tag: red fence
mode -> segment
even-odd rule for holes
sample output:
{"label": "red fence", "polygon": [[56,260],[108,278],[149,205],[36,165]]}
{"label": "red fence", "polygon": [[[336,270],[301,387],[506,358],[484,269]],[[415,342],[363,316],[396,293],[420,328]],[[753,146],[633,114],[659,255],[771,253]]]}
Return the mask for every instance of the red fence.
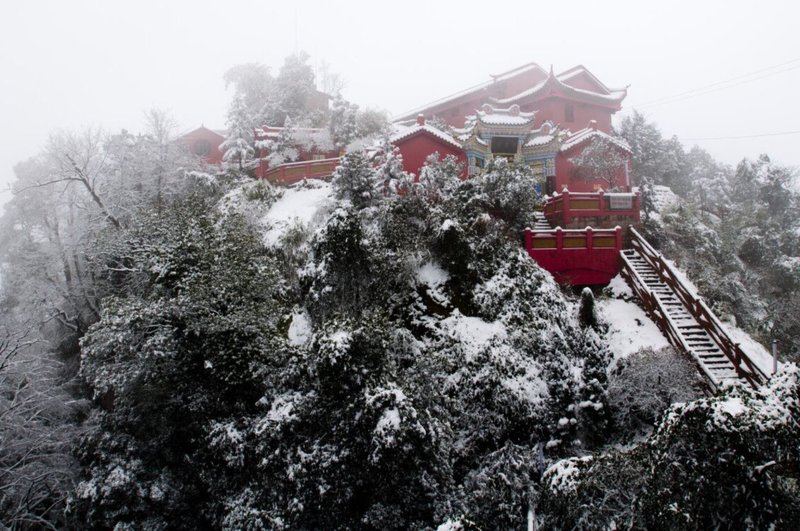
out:
{"label": "red fence", "polygon": [[269,170],[264,174],[263,178],[275,184],[287,185],[295,183],[305,179],[320,179],[330,177],[339,163],[340,158],[329,158],[320,160],[297,162],[283,164]]}
{"label": "red fence", "polygon": [[574,285],[604,285],[619,273],[620,261],[619,255],[622,248],[622,227],[595,230],[590,227],[582,230],[563,230],[559,228],[554,230],[540,231],[524,229],[524,241],[527,252],[540,266],[552,274],[559,283],[568,283]]}
{"label": "red fence", "polygon": [[601,191],[594,193],[573,193],[566,191],[555,195],[547,200],[544,207],[544,213],[546,217],[553,225],[566,227],[577,218],[606,218],[611,219],[615,216],[629,218],[634,222],[638,222],[640,218],[640,210],[641,204],[639,192],[633,193],[613,193]]}

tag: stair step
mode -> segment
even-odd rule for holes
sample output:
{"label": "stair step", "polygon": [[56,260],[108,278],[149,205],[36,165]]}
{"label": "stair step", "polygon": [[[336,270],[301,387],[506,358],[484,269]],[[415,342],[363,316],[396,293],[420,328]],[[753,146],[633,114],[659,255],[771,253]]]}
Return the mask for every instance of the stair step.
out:
{"label": "stair step", "polygon": [[727,380],[736,380],[740,378],[732,362],[714,341],[709,334],[690,312],[683,300],[665,281],[659,273],[658,269],[654,267],[635,249],[626,249],[621,252],[624,268],[629,281],[635,286],[634,290],[639,293],[645,292],[647,296],[655,298],[658,306],[652,310],[658,315],[666,317],[676,330],[684,347],[689,349],[708,374],[717,383]]}

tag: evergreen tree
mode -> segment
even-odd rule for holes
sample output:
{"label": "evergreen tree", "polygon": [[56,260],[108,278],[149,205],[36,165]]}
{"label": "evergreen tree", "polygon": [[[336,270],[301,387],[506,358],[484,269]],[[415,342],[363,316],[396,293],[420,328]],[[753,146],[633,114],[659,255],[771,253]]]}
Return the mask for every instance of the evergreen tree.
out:
{"label": "evergreen tree", "polygon": [[227,124],[228,130],[226,138],[219,147],[223,154],[223,162],[232,167],[236,167],[240,172],[248,167],[254,156],[254,143],[253,130],[251,126],[252,120],[248,113],[243,96],[236,96],[229,111]]}
{"label": "evergreen tree", "polygon": [[342,150],[352,142],[358,136],[357,121],[358,106],[346,101],[341,95],[337,95],[332,102],[331,113],[329,128],[334,144],[338,149]]}
{"label": "evergreen tree", "polygon": [[336,169],[333,176],[332,183],[338,198],[349,200],[356,208],[364,208],[374,203],[382,193],[378,179],[372,166],[365,153],[361,151],[354,151],[345,155]]}

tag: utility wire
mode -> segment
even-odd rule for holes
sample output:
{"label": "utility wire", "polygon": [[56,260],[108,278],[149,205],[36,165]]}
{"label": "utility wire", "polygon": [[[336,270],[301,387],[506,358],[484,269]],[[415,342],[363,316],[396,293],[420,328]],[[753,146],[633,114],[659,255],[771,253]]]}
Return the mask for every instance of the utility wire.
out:
{"label": "utility wire", "polygon": [[[672,103],[718,91],[787,72],[800,68],[796,63],[800,62],[800,56],[792,60],[737,76],[676,94],[648,101],[631,107],[635,109],[662,105]],[[788,68],[782,68],[790,65],[795,65]]]}
{"label": "utility wire", "polygon": [[788,135],[800,134],[800,129],[795,131],[778,132],[768,133],[764,133],[748,135],[717,137],[688,138],[683,138],[682,141],[697,141],[718,140],[741,139],[753,138],[762,137],[781,136]]}

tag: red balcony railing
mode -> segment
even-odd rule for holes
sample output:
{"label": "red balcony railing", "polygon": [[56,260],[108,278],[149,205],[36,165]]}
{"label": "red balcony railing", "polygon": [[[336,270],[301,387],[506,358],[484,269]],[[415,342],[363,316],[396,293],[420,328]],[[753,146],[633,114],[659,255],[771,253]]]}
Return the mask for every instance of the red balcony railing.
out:
{"label": "red balcony railing", "polygon": [[630,218],[632,222],[638,222],[640,218],[641,201],[639,192],[631,193],[615,193],[601,191],[592,193],[574,193],[567,191],[556,194],[547,200],[544,206],[544,214],[552,225],[565,227],[578,218],[607,218],[611,219]]}
{"label": "red balcony railing", "polygon": [[559,283],[568,283],[574,285],[606,285],[620,270],[620,252],[622,248],[622,229],[618,226],[613,229],[594,229],[590,227],[580,230],[563,230],[559,228],[554,230],[540,231],[525,228],[524,241],[527,252],[541,267],[550,272]]}
{"label": "red balcony railing", "polygon": [[340,158],[329,158],[327,159],[287,163],[268,170],[264,174],[263,178],[275,184],[287,185],[295,183],[305,179],[321,179],[330,177],[339,163]]}

